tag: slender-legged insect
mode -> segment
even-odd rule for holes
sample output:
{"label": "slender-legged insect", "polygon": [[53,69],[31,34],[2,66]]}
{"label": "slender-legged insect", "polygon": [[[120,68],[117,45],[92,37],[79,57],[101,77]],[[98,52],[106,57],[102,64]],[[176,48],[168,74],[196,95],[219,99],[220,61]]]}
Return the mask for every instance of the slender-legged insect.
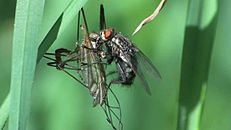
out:
{"label": "slender-legged insect", "polygon": [[152,94],[151,93],[149,85],[150,86],[146,77],[155,77],[160,79],[161,78],[160,74],[156,68],[151,62],[143,53],[140,49],[139,49],[127,38],[119,32],[115,32],[113,28],[107,28],[106,30],[106,24],[104,14],[104,9],[102,4],[101,7],[101,18],[100,16],[101,24],[101,30],[98,34],[96,33],[89,35],[95,37],[90,37],[90,39],[96,43],[94,48],[92,49],[98,50],[104,45],[107,49],[105,53],[107,54],[106,59],[107,59],[107,63],[110,64],[114,61],[117,67],[118,75],[119,75],[118,79],[111,81],[111,84],[119,84],[128,85],[128,86],[132,85],[136,76],[138,76],[148,94]]}
{"label": "slender-legged insect", "polygon": [[[54,61],[48,63],[49,66],[52,66],[57,68],[58,69],[63,71],[69,75],[80,83],[87,88],[88,88],[93,98],[93,106],[100,104],[104,111],[107,117],[108,121],[115,130],[117,129],[114,124],[113,121],[113,116],[119,121],[118,128],[119,130],[123,129],[123,126],[121,120],[121,111],[119,102],[116,96],[113,91],[109,88],[106,82],[106,77],[104,67],[104,65],[101,59],[103,55],[100,51],[93,51],[87,48],[93,48],[94,43],[89,40],[88,31],[85,15],[83,9],[81,9],[82,15],[83,15],[84,23],[81,27],[83,31],[84,40],[83,41],[79,46],[78,42],[77,42],[77,46],[74,51],[72,51],[62,48],[56,50],[55,53],[45,53],[48,55],[55,55],[55,59],[45,56],[44,57]],[[109,101],[107,96],[108,90],[112,93],[116,100],[117,101],[118,107],[113,107],[109,105]],[[67,71],[68,70],[72,70],[77,71],[78,74],[80,78],[77,78]],[[78,22],[78,29],[76,30],[79,30],[80,17],[80,13],[79,11]],[[114,109],[118,109],[119,111],[119,116],[112,110]],[[79,31],[77,31],[77,41],[79,40]],[[72,62],[76,63],[75,65],[71,64]]]}

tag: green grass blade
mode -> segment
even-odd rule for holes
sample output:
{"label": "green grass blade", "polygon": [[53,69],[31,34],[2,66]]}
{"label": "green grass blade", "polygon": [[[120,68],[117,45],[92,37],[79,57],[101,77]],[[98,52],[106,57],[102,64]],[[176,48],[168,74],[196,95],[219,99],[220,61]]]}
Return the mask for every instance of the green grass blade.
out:
{"label": "green grass blade", "polygon": [[3,128],[9,115],[9,104],[10,106],[9,101],[10,100],[9,97],[10,99],[9,94],[7,97],[0,108],[0,116],[1,114],[0,119],[0,129],[4,129]]}
{"label": "green grass blade", "polygon": [[181,73],[180,91],[179,96],[178,121],[177,130],[200,130],[201,117],[204,103],[205,99],[208,77],[209,71],[211,54],[213,46],[216,29],[217,21],[218,9],[217,0],[190,0],[189,3],[188,15],[186,28],[185,35],[183,51]]}
{"label": "green grass blade", "polygon": [[[63,30],[64,30],[67,25],[72,21],[75,16],[76,12],[85,4],[87,0],[82,0],[80,1],[74,0],[70,3],[59,17],[53,26],[46,35],[43,40],[38,40],[39,30],[39,26],[41,25],[41,21],[44,7],[44,1],[32,1],[19,0],[17,5],[16,12],[15,25],[13,43],[13,55],[12,60],[13,62],[12,67],[11,90],[11,96],[12,98],[10,106],[10,110],[11,110],[10,114],[9,129],[11,130],[22,129],[22,130],[26,129],[26,125],[28,117],[29,117],[30,103],[31,90],[33,79],[36,63],[35,59],[40,60],[42,56],[57,38],[58,34],[62,34],[62,32],[64,31],[60,31],[61,22],[62,24],[63,13],[65,13],[66,20],[62,25]],[[7,118],[8,114],[7,107],[9,104],[10,100],[7,98],[5,102],[2,105],[0,114],[2,118],[1,122],[5,122]],[[41,41],[41,44],[37,44]],[[37,56],[37,51],[38,53],[38,59]]]}
{"label": "green grass blade", "polygon": [[[57,38],[58,37],[62,36],[62,32],[63,33],[65,29],[76,16],[78,12],[85,4],[88,0],[73,0],[68,4],[67,4],[63,11],[60,15],[58,19],[54,24],[47,34],[46,35],[42,41],[39,47],[38,52],[38,57],[37,61],[39,61],[42,57],[44,54],[55,41]],[[56,4],[54,3],[56,2],[55,0],[53,4],[50,5]]]}
{"label": "green grass blade", "polygon": [[[61,24],[62,18],[63,15],[61,15],[55,23],[51,29],[47,34],[43,40],[39,47],[37,62],[41,59],[46,50],[47,50],[57,37],[57,36],[59,29],[59,28]],[[9,106],[10,102],[9,98],[9,94],[8,93],[7,97],[3,103],[0,109],[0,128],[4,127],[4,125],[9,115]]]}
{"label": "green grass blade", "polygon": [[47,34],[41,43],[38,49],[38,55],[37,62],[39,62],[43,56],[44,54],[54,42],[57,38],[58,34],[61,24],[63,16],[63,14],[61,14],[61,15],[52,27],[50,31]]}
{"label": "green grass blade", "polygon": [[73,0],[69,5],[64,12],[64,14],[63,19],[64,19],[61,25],[60,32],[62,32],[58,34],[61,34],[64,30],[70,23],[75,17],[76,16],[78,12],[88,0]]}
{"label": "green grass blade", "polygon": [[[19,115],[22,109],[20,105],[21,105],[21,101],[25,103],[24,98],[28,98],[27,103],[28,110],[29,108],[29,103],[30,91],[34,74],[34,69],[33,65],[36,58],[37,62],[41,59],[43,55],[55,41],[59,35],[61,36],[63,31],[61,31],[60,28],[62,23],[63,30],[71,21],[75,16],[82,6],[83,7],[87,0],[73,0],[68,4],[64,4],[62,8],[63,8],[59,17],[56,21],[52,27],[46,27],[48,22],[43,23],[42,27],[45,27],[42,32],[46,34],[45,36],[42,36],[41,40],[37,41],[42,41],[40,44],[36,43],[36,37],[40,33],[34,33],[34,37],[27,32],[32,30],[33,22],[37,24],[33,24],[38,27],[38,21],[32,18],[33,13],[36,14],[32,7],[29,8],[29,5],[32,5],[32,3],[29,4],[27,8],[21,9],[25,5],[23,0],[19,0],[17,7],[17,11],[16,17],[21,17],[15,20],[16,25],[15,26],[15,30],[13,48],[14,56],[13,54],[12,74],[11,89],[12,97],[19,99],[13,101],[11,105],[12,115],[14,115],[10,118],[10,122],[14,122],[15,124],[11,123],[15,126],[11,125],[11,129],[19,128]],[[7,98],[1,107],[0,112],[1,121],[0,122],[0,127],[4,124],[9,114],[9,110],[7,111],[8,107],[6,107],[10,104],[10,100]],[[25,69],[24,63],[26,61],[31,63],[33,70],[29,72],[28,69],[22,70],[24,66]],[[25,81],[31,81],[27,83],[30,87],[25,89],[27,90],[22,89],[22,85],[25,85]],[[21,99],[17,98],[20,97],[22,92],[28,92],[26,96]],[[48,10],[45,14],[48,18],[50,14]],[[23,77],[24,75],[28,76],[28,73],[31,74],[30,78]],[[66,19],[63,24],[63,13]],[[55,2],[49,4],[53,6],[56,1],[52,1]],[[28,118],[28,115],[23,118],[25,119]],[[31,24],[25,25],[25,24],[29,22]],[[39,5],[36,9],[39,10]],[[41,11],[44,8],[40,8]],[[25,28],[29,26],[31,28]],[[34,30],[37,27],[33,27]],[[30,12],[31,13],[27,13],[27,11]],[[42,12],[40,12],[41,17]],[[38,52],[38,55],[35,53]],[[31,12],[28,10],[32,10]],[[37,18],[40,19],[42,17]],[[20,56],[17,54],[21,54]],[[19,64],[20,66],[16,65]],[[19,26],[23,25],[25,26]],[[24,33],[21,32],[24,31]],[[30,38],[31,42],[29,40]],[[37,58],[34,57],[37,56]],[[21,71],[20,68],[18,68],[21,67]],[[51,7],[46,7],[49,8]],[[30,17],[30,22],[29,20]],[[9,93],[8,96],[9,98]]]}
{"label": "green grass blade", "polygon": [[11,77],[10,100],[10,111],[9,126],[9,130],[26,130],[27,126],[27,122],[29,117],[30,109],[31,92],[33,81],[35,70],[37,54],[37,47],[39,43],[39,33],[43,14],[44,4],[45,0],[17,0],[16,11],[14,31],[12,53],[12,66]]}

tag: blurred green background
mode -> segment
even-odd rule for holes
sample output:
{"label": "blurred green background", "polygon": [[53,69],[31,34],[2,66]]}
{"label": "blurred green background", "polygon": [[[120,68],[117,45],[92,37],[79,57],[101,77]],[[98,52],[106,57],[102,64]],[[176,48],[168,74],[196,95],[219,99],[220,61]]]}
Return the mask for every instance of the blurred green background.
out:
{"label": "blurred green background", "polygon": [[[105,0],[103,1],[89,0],[84,7],[87,18],[90,31],[98,31],[99,7],[99,3],[104,3],[107,22],[107,26],[113,27],[118,31],[123,32],[126,36],[130,37],[137,46],[149,57],[159,70],[163,78],[162,80],[153,82],[152,91],[152,96],[148,96],[145,92],[142,87],[134,85],[133,87],[128,89],[116,85],[113,89],[119,99],[122,107],[124,128],[126,130],[175,130],[177,123],[178,102],[180,78],[181,62],[188,5],[188,1],[176,0],[172,1],[168,1],[165,7],[158,17],[151,23],[147,25],[138,33],[132,37],[131,34],[142,19],[149,15],[160,1],[116,0]],[[68,76],[61,72],[47,66],[47,59],[42,59],[37,66],[32,95],[32,109],[29,130],[94,130],[111,129],[110,125],[106,122],[104,114],[100,107],[92,108],[92,99],[87,90]],[[203,130],[231,130],[231,112],[230,110],[231,106],[231,62],[230,58],[231,42],[230,34],[231,34],[230,0],[220,0],[219,3],[220,8],[219,13],[217,30],[211,58],[208,87],[206,95],[206,100],[203,112],[201,125]],[[9,91],[10,81],[11,57],[14,17],[16,0],[0,0],[0,102],[1,104]],[[56,41],[48,51],[52,52],[57,48],[63,47],[71,49],[74,48],[76,39],[76,22],[74,19],[61,36]],[[50,22],[58,17],[58,9],[66,0],[46,0],[44,16],[44,22],[47,22],[46,26],[51,26]],[[56,5],[52,4],[56,1]]]}

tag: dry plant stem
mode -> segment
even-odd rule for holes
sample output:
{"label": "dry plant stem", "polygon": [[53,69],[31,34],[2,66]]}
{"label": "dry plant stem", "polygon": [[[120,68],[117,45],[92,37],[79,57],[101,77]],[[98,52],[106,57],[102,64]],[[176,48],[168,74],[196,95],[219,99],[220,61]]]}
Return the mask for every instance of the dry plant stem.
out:
{"label": "dry plant stem", "polygon": [[153,20],[154,20],[154,19],[159,13],[162,9],[167,1],[168,0],[161,0],[160,4],[158,6],[151,15],[146,18],[139,24],[135,30],[132,35],[134,35],[146,24]]}

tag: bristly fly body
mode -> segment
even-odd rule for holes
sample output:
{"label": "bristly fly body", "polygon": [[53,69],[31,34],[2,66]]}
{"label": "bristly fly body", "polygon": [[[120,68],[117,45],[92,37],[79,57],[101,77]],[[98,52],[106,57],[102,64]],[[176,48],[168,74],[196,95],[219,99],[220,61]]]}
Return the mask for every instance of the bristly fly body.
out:
{"label": "bristly fly body", "polygon": [[[104,56],[103,51],[93,51],[87,48],[93,48],[95,47],[95,43],[90,40],[89,41],[89,37],[88,30],[85,15],[83,9],[81,9],[82,15],[83,15],[84,23],[81,27],[83,31],[83,33],[84,39],[79,46],[79,42],[77,42],[77,46],[74,51],[71,51],[67,49],[61,48],[57,49],[54,53],[45,53],[48,55],[54,55],[55,59],[49,58],[51,57],[43,56],[46,58],[51,60],[53,61],[48,63],[49,66],[57,67],[56,68],[65,72],[84,86],[89,89],[91,96],[92,94],[93,100],[93,106],[96,106],[98,103],[102,107],[107,117],[108,122],[110,123],[113,128],[113,129],[118,130],[117,129],[114,125],[112,115],[117,119],[119,124],[118,129],[120,130],[124,129],[121,120],[121,111],[119,102],[116,96],[113,91],[109,88],[106,82],[106,77],[104,67],[104,65],[101,59]],[[108,90],[112,93],[115,98],[118,105],[118,107],[112,107],[109,105],[109,101],[107,96],[108,92]],[[75,76],[66,70],[72,70],[77,71],[78,75],[81,78],[76,78]],[[77,37],[77,41],[79,41],[79,31],[80,13],[79,11],[78,22]],[[117,116],[115,112],[111,109],[118,109],[119,111],[119,116]],[[74,62],[76,64],[70,64]]]}
{"label": "bristly fly body", "polygon": [[102,4],[101,7],[101,14],[99,15],[103,15],[100,17],[101,23],[101,31],[98,33],[94,33],[89,36],[91,40],[95,42],[95,47],[97,47],[92,49],[98,50],[104,45],[107,49],[105,53],[106,55],[107,63],[110,64],[114,61],[117,67],[118,75],[119,75],[118,79],[111,81],[111,84],[116,83],[114,84],[132,85],[136,76],[138,76],[148,94],[151,94],[150,87],[149,88],[150,85],[145,77],[147,76],[151,77],[155,77],[160,79],[161,77],[159,72],[149,59],[144,55],[142,51],[135,46],[130,40],[119,32],[115,32],[113,28],[107,28],[106,30],[106,24],[104,14],[104,9]]}

